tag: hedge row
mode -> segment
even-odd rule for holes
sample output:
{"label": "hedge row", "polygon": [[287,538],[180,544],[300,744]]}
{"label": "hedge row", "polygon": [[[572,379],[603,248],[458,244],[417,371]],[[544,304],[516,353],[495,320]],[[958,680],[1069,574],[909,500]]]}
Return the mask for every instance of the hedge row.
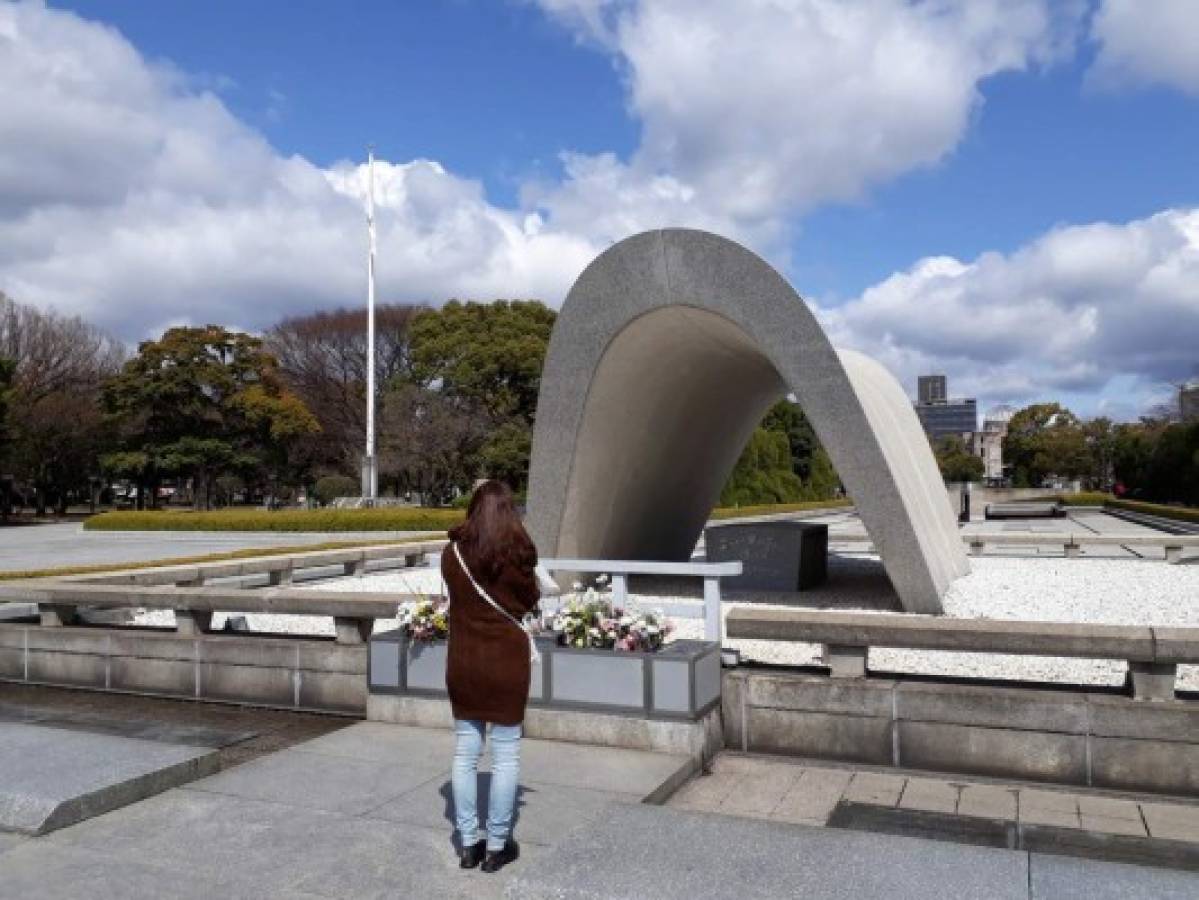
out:
{"label": "hedge row", "polygon": [[[465,518],[462,509],[407,508],[291,510],[269,511],[256,509],[205,511],[110,511],[93,516],[84,521],[84,529],[103,531],[222,531],[245,532],[325,532],[388,531],[443,532]],[[719,508],[712,511],[712,518],[721,519],[765,515],[849,506],[850,500],[840,499],[782,504]]]}
{"label": "hedge row", "polygon": [[1079,492],[1070,494],[1059,495],[1056,499],[1064,505],[1086,507],[1102,507],[1114,498],[1111,494],[1100,492]]}
{"label": "hedge row", "polygon": [[385,531],[442,532],[465,518],[462,510],[418,508],[406,508],[283,510],[238,509],[196,512],[188,511],[112,511],[90,517],[84,523],[84,529],[115,531],[228,531],[251,532],[330,532]]}
{"label": "hedge row", "polygon": [[1192,507],[1184,507],[1129,500],[1111,499],[1106,505],[1112,508],[1120,509],[1193,523],[1199,523],[1199,509]]}
{"label": "hedge row", "polygon": [[720,520],[726,519],[788,513],[833,508],[851,507],[852,501],[846,498],[825,500],[807,501],[790,503],[717,508],[712,511],[711,518]]}

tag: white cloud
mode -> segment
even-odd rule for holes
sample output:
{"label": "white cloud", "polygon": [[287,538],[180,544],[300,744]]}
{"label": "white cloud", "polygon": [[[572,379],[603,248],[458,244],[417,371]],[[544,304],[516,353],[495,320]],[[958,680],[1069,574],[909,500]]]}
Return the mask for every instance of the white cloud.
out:
{"label": "white cloud", "polygon": [[818,310],[837,343],[873,354],[910,385],[920,373],[942,371],[950,374],[955,392],[997,400],[1020,401],[1069,392],[1090,394],[1115,388],[1153,393],[1165,381],[1190,376],[1199,362],[1199,209],[1175,209],[1123,224],[1100,223],[1057,228],[1010,255],[987,253],[968,263],[945,257],[923,259],[904,272],[896,273],[839,308]]}
{"label": "white cloud", "polygon": [[630,223],[646,228],[669,223],[719,223],[724,231],[762,244],[784,234],[787,220],[827,201],[856,200],[876,185],[915,168],[936,164],[957,146],[981,104],[980,83],[992,75],[1048,64],[1071,49],[1084,7],[1075,0],[970,0],[966,2],[883,0],[856,4],[824,0],[540,0],[548,13],[613,52],[628,84],[630,110],[643,124],[643,140],[631,160],[568,158],[566,183],[528,197],[546,207],[549,220],[571,228],[599,212],[588,232],[601,241],[622,237]]}
{"label": "white cloud", "polygon": [[[981,108],[980,84],[994,74],[1046,65],[1070,50],[1081,6],[1046,0],[872,0],[863,4],[807,0],[537,0],[545,10],[613,58],[627,87],[630,113],[642,124],[642,142],[630,157],[565,153],[562,180],[527,184],[515,209],[492,205],[479,182],[451,173],[434,160],[378,163],[381,298],[438,301],[447,297],[535,296],[557,303],[583,266],[609,242],[645,228],[681,224],[710,228],[784,260],[788,227],[820,203],[858,198],[881,182],[951,154]],[[0,289],[18,299],[77,313],[132,340],[154,334],[171,323],[214,321],[256,329],[288,314],[360,301],[364,292],[363,170],[349,161],[323,169],[299,156],[283,157],[203,86],[205,81],[147,61],[117,31],[41,5],[0,3]],[[985,254],[972,261],[930,257],[893,276],[842,307],[821,311],[839,342],[872,352],[906,380],[922,371],[947,370],[959,391],[1016,400],[1053,391],[1096,391],[1116,372],[1116,387],[1191,374],[1199,333],[1199,211],[1180,209],[1135,222],[1058,228],[1011,255]],[[1119,3],[1107,2],[1093,25],[1098,32]]]}
{"label": "white cloud", "polygon": [[[215,321],[261,328],[283,315],[360,301],[365,292],[365,235],[360,168],[347,163],[322,170],[301,157],[282,157],[255,131],[233,116],[216,96],[169,68],[150,64],[114,30],[40,5],[0,5],[0,186],[0,289],[17,299],[76,313],[131,340],[151,335],[171,323]],[[481,185],[448,172],[435,162],[420,160],[400,165],[379,163],[380,297],[438,301],[449,297],[540,296],[556,300],[596,251],[598,246],[550,227],[526,230],[524,213],[488,204]]]}
{"label": "white cloud", "polygon": [[1199,94],[1199,5],[1193,0],[1102,0],[1092,20],[1091,37],[1099,46],[1090,76],[1099,85],[1111,87],[1157,84],[1170,86],[1192,94]]}

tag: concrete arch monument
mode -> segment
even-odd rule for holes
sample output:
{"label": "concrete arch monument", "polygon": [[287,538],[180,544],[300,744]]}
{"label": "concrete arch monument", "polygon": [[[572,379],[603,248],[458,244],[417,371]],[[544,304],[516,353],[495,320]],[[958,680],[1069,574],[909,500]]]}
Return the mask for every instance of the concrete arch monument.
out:
{"label": "concrete arch monument", "polygon": [[789,392],[798,399],[849,491],[906,611],[940,613],[942,597],[952,580],[970,569],[934,458],[911,404],[896,380],[879,364],[856,352],[835,350],[812,313],[787,281],[761,258],[733,241],[698,230],[666,229],[637,234],[607,249],[584,270],[568,294],[551,338],[541,384],[530,471],[529,526],[542,555],[564,557],[687,560],[739,454],[767,408]]}

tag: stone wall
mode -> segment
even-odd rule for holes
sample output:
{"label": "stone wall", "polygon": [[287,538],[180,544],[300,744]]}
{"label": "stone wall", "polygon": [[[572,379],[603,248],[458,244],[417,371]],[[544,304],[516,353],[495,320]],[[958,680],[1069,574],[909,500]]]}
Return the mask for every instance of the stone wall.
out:
{"label": "stone wall", "polygon": [[365,714],[367,645],[341,645],[329,639],[279,638],[240,634],[205,634],[187,638],[168,632],[112,628],[48,627],[33,624],[0,624],[0,680],[129,692],[150,695],[246,703],[296,709]]}
{"label": "stone wall", "polygon": [[1114,693],[1027,686],[1003,687],[943,680],[869,678],[837,679],[821,675],[742,667],[724,674],[723,703],[725,745],[730,749],[907,768],[1118,789],[1199,795],[1199,704],[1196,700],[1140,701]]}

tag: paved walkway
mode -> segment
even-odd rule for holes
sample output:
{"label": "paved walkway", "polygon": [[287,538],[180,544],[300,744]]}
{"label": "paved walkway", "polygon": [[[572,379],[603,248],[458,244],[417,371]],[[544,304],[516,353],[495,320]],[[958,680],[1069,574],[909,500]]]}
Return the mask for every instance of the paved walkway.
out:
{"label": "paved walkway", "polygon": [[[646,898],[848,898],[1022,898],[1194,898],[1199,880],[1187,873],[799,824],[820,820],[815,801],[804,807],[802,784],[827,784],[813,768],[793,765],[781,774],[734,755],[723,757],[716,770],[678,794],[678,806],[694,805],[709,785],[737,785],[722,800],[723,811],[740,810],[738,817],[638,802],[687,763],[680,757],[534,740],[524,741],[516,835],[522,846],[521,860],[497,875],[459,871],[450,837],[451,800],[447,772],[452,736],[447,732],[359,722],[36,839],[0,833],[0,896],[63,898],[359,897]],[[890,801],[895,784],[850,776],[843,792]],[[775,821],[747,818],[756,801]],[[896,802],[913,787],[906,779]]]}
{"label": "paved walkway", "polygon": [[[613,805],[635,804],[690,763],[683,757],[533,740],[522,742],[523,772],[515,833],[523,848],[520,864],[497,876],[458,870],[451,835],[451,796],[447,775],[453,739],[448,731],[359,723],[36,839],[0,834],[0,897],[210,898],[215,897],[501,897],[514,871],[531,869],[564,834],[602,818]],[[487,774],[481,778],[481,801],[486,795]]]}
{"label": "paved walkway", "polygon": [[814,765],[787,760],[723,753],[713,763],[711,774],[693,779],[672,797],[668,804],[677,808],[812,825],[826,825],[838,804],[844,802],[888,808],[1092,831],[1104,834],[1158,838],[1199,843],[1199,803],[1155,798],[997,782],[984,783],[964,777],[936,777]]}
{"label": "paved walkway", "polygon": [[[1041,851],[1191,869],[1199,868],[1199,803],[1189,800],[943,776],[939,777],[810,763],[725,752],[713,762],[711,773],[691,780],[667,802],[672,808],[783,823],[863,829],[876,832],[938,838],[979,845]],[[1195,875],[1194,889],[1199,897],[1199,875]]]}
{"label": "paved walkway", "polygon": [[286,533],[258,532],[113,532],[85,531],[79,523],[65,523],[0,528],[0,571],[32,570],[68,565],[115,564],[204,555],[253,548],[300,547],[330,541],[375,541],[400,540],[423,532],[308,532]]}

